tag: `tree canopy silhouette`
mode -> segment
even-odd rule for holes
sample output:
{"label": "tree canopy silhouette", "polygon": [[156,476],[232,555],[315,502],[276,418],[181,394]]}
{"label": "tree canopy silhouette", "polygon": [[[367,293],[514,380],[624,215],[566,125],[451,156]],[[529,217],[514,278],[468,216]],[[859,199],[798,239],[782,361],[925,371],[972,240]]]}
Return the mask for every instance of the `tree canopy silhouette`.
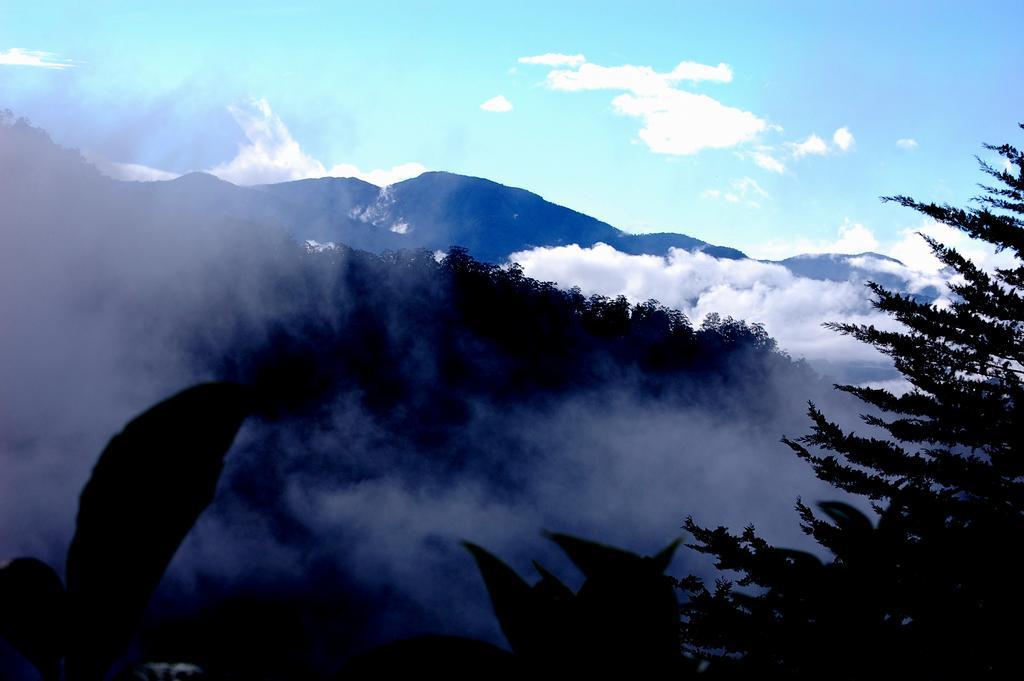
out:
{"label": "tree canopy silhouette", "polygon": [[722,527],[706,529],[689,517],[684,526],[695,538],[694,549],[715,557],[717,567],[739,576],[733,582],[723,578],[710,587],[694,576],[680,582],[691,598],[684,608],[684,640],[689,653],[710,659],[719,675],[784,675],[789,678],[860,678],[883,672],[898,678],[1006,678],[1019,668],[1017,645],[1024,590],[1015,573],[1024,532],[1024,452],[1022,446],[1024,351],[1024,158],[1019,150],[1007,144],[984,147],[1006,160],[1002,169],[979,160],[982,171],[994,180],[968,209],[922,202],[904,196],[884,197],[1016,256],[1010,266],[987,271],[952,248],[922,234],[936,256],[952,273],[949,306],[937,306],[870,284],[875,306],[901,323],[905,331],[846,323],[830,324],[833,329],[870,344],[890,356],[912,389],[902,394],[876,387],[836,386],[873,407],[864,417],[867,432],[847,432],[811,404],[812,433],[795,440],[784,440],[825,481],[846,492],[867,498],[879,517],[876,523],[847,503],[821,503],[826,521],[801,502],[796,503],[803,529],[835,557],[825,563],[813,555],[771,546],[750,526],[737,535]]}

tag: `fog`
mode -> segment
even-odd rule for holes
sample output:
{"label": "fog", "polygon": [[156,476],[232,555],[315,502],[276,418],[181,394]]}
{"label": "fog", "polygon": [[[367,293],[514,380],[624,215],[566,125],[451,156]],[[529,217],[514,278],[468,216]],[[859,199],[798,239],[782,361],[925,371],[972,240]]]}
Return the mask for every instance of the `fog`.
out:
{"label": "fog", "polygon": [[[156,598],[137,654],[205,645],[174,625],[174,619],[242,597],[275,598],[300,611],[305,635],[294,647],[308,652],[312,673],[327,674],[352,650],[414,632],[461,633],[500,641],[481,582],[460,538],[485,546],[528,575],[533,557],[564,573],[569,569],[539,531],[563,531],[651,554],[678,536],[684,517],[739,528],[753,521],[769,541],[808,548],[791,507],[799,495],[809,501],[842,497],[818,481],[779,439],[807,432],[806,401],[811,398],[838,422],[854,425],[860,408],[802,365],[751,353],[727,367],[680,380],[668,390],[650,391],[637,368],[594,365],[579,386],[514,390],[503,383],[514,369],[484,343],[427,316],[444,310],[433,258],[379,262],[342,249],[310,255],[277,230],[273,214],[228,221],[189,199],[190,191],[165,192],[104,177],[74,153],[57,148],[37,129],[6,119],[0,132],[0,556],[36,555],[61,570],[80,489],[105,442],[132,416],[181,388],[208,379],[268,380],[280,390],[280,404],[248,422],[230,454],[217,498],[180,549]],[[678,287],[643,289],[694,316],[719,304],[727,311],[759,310],[757,301],[737,305],[726,288],[694,307]],[[465,356],[480,373],[461,394],[446,395],[445,361],[439,352]],[[682,550],[671,572],[709,574],[707,560]],[[247,625],[292,621],[280,610],[263,609]],[[550,279],[548,271],[527,261],[527,273]],[[312,366],[289,361],[312,356]],[[802,326],[786,342],[799,343]]]}

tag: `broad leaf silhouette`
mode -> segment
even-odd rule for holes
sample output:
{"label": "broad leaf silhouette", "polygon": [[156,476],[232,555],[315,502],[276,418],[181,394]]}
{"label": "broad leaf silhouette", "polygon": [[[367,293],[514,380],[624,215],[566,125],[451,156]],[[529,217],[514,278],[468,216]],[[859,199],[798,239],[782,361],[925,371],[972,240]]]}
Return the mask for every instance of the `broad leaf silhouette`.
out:
{"label": "broad leaf silhouette", "polygon": [[170,560],[204,508],[212,501],[225,455],[251,406],[247,389],[232,383],[212,383],[192,387],[153,407],[129,423],[106,447],[81,495],[76,532],[69,551],[67,565],[68,590],[72,612],[72,646],[67,662],[68,677],[74,681],[100,680],[130,640],[133,631]]}
{"label": "broad leaf silhouette", "polygon": [[538,653],[537,648],[539,643],[536,630],[537,620],[536,604],[531,586],[510,567],[492,554],[479,546],[465,541],[464,546],[469,550],[477,564],[489,593],[495,614],[512,649],[519,655],[533,655]]}
{"label": "broad leaf silhouette", "polygon": [[19,558],[0,565],[0,635],[7,639],[27,659],[33,663],[46,681],[60,679],[60,661],[65,652],[66,640],[66,596],[63,583],[51,567],[34,558]]}
{"label": "broad leaf silhouette", "polygon": [[489,591],[494,609],[517,660],[532,672],[572,678],[605,674],[645,677],[665,673],[685,676],[696,668],[681,656],[679,633],[679,611],[672,580],[663,574],[679,542],[674,542],[653,557],[641,556],[624,550],[562,534],[546,533],[587,576],[579,591],[575,593],[539,563],[533,562],[541,578],[532,588],[507,565],[477,545],[465,543],[474,556]]}
{"label": "broad leaf silhouette", "polygon": [[545,533],[545,536],[557,544],[566,554],[570,559],[588,578],[603,574],[616,573],[634,568],[638,562],[642,560],[640,556],[618,548],[568,535],[557,533]]}

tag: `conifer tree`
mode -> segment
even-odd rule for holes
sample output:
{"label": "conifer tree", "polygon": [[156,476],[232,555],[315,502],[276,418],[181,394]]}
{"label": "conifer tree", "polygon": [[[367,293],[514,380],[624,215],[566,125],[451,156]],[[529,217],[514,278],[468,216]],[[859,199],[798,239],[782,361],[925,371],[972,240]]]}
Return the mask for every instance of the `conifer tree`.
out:
{"label": "conifer tree", "polygon": [[842,322],[828,326],[886,352],[913,388],[901,395],[881,388],[836,386],[872,407],[863,417],[869,433],[847,432],[811,404],[812,432],[803,438],[783,440],[814,469],[817,476],[840,490],[867,498],[879,517],[874,521],[845,503],[820,503],[820,515],[798,500],[802,529],[833,555],[830,560],[769,545],[751,526],[739,534],[702,527],[689,517],[684,527],[696,538],[692,548],[715,557],[718,569],[731,572],[710,587],[694,576],[679,582],[689,596],[683,615],[684,643],[691,654],[710,660],[709,674],[801,678],[1005,678],[1021,673],[1018,655],[1024,592],[1019,576],[1024,535],[1024,392],[1024,155],[1011,145],[984,146],[1004,159],[1003,169],[978,161],[992,181],[968,209],[919,202],[906,196],[884,197],[1016,256],[1010,266],[986,271],[954,249],[922,234],[937,258],[954,273],[949,287],[952,303],[942,307],[869,283],[875,307],[901,322],[904,330],[892,331]]}

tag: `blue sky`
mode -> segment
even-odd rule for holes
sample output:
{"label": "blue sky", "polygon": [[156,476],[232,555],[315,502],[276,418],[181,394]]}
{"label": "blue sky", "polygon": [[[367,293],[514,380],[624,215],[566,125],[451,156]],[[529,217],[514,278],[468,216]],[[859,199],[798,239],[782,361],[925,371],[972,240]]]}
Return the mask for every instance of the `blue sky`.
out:
{"label": "blue sky", "polygon": [[[136,164],[173,173],[212,168],[239,182],[285,174],[427,168],[475,175],[518,186],[631,231],[676,231],[762,255],[788,255],[801,250],[883,248],[920,222],[918,215],[878,201],[880,194],[906,193],[922,199],[963,202],[981,179],[973,159],[982,142],[1020,141],[1016,123],[1024,119],[1024,48],[1019,38],[1024,3],[857,2],[711,3],[520,2],[500,9],[477,2],[269,3],[147,2],[33,3],[0,1],[0,107],[28,117],[62,143],[103,161]],[[502,103],[506,111],[487,111],[480,106],[501,95]]]}

